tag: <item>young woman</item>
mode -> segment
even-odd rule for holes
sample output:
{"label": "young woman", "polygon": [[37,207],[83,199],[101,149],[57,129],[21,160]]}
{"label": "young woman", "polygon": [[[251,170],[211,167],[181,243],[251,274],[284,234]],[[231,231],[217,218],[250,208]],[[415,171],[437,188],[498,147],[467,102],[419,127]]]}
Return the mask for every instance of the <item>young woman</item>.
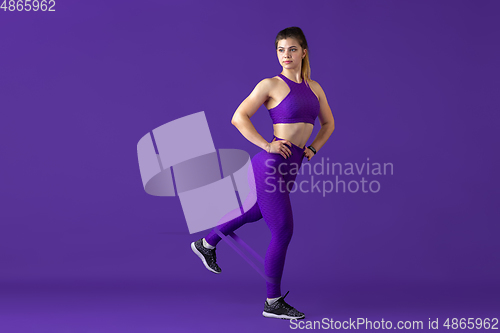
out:
{"label": "young woman", "polygon": [[[252,162],[257,198],[256,204],[242,215],[217,227],[225,235],[235,230],[246,223],[257,221],[264,218],[271,232],[271,240],[265,258],[265,273],[274,283],[266,281],[267,295],[263,313],[265,317],[288,319],[303,319],[305,315],[286,303],[281,295],[280,284],[282,276],[287,248],[293,234],[293,217],[289,194],[294,182],[304,156],[309,160],[324,146],[334,129],[334,119],[323,90],[318,83],[310,79],[310,71],[307,42],[302,30],[297,27],[289,27],[279,32],[275,40],[278,61],[283,68],[281,74],[272,78],[266,78],[259,82],[249,96],[242,102],[233,115],[232,123],[246,139],[264,150],[252,157]],[[221,269],[216,262],[215,247],[221,239],[213,229],[207,236],[191,244],[191,248],[203,262],[206,268],[215,273],[220,273]],[[274,139],[269,143],[257,132],[250,119],[263,103],[268,110],[273,121]],[[316,117],[319,117],[321,128],[311,145],[304,147],[312,133]]]}

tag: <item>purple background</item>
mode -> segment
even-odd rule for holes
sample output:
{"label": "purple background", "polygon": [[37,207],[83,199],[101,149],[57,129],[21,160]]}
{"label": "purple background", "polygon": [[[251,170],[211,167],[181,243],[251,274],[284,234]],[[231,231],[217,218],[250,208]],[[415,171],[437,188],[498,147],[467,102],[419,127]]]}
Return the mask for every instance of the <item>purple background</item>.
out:
{"label": "purple background", "polygon": [[[291,331],[287,321],[262,318],[265,281],[225,243],[219,243],[218,258],[223,274],[210,274],[191,251],[189,244],[206,233],[189,234],[178,198],[153,197],[143,191],[135,148],[139,139],[154,128],[185,115],[205,110],[216,148],[242,148],[254,156],[260,149],[247,141],[229,121],[235,109],[261,79],[281,72],[273,44],[278,31],[288,26],[300,25],[309,41],[312,77],[323,86],[335,118],[336,130],[315,159],[322,157],[338,162],[365,162],[394,163],[394,175],[366,177],[381,182],[380,193],[293,193],[295,230],[286,261],[282,291],[290,291],[287,300],[312,320],[362,318],[391,321],[440,319],[440,324],[448,317],[500,317],[499,212],[498,144],[500,60],[498,1],[309,1],[223,1],[92,1],[56,2],[56,12],[0,12],[1,175],[0,252],[0,332],[174,332]],[[263,256],[271,236],[264,221],[242,227],[237,233]],[[258,131],[270,142],[273,124],[263,106],[252,119]],[[172,147],[172,153],[183,147],[182,139]],[[320,127],[318,121],[309,144]]]}

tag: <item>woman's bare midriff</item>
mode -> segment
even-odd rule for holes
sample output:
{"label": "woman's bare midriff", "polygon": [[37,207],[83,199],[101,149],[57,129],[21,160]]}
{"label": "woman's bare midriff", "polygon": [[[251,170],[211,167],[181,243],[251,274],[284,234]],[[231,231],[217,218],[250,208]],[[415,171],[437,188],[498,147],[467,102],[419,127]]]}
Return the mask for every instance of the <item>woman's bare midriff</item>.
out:
{"label": "woman's bare midriff", "polygon": [[273,124],[274,131],[274,135],[279,138],[287,140],[296,145],[302,148],[304,147],[312,133],[313,129],[313,125],[309,123],[302,123],[283,123]]}

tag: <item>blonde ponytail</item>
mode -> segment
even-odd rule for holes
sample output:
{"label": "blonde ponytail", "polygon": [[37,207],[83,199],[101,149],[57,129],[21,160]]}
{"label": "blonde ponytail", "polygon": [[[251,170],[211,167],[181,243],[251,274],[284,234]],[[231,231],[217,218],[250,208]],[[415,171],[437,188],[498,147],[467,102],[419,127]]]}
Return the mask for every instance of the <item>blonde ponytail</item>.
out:
{"label": "blonde ponytail", "polygon": [[311,72],[309,58],[309,53],[308,51],[303,59],[302,58],[301,73],[303,78],[306,82],[306,83],[310,80]]}

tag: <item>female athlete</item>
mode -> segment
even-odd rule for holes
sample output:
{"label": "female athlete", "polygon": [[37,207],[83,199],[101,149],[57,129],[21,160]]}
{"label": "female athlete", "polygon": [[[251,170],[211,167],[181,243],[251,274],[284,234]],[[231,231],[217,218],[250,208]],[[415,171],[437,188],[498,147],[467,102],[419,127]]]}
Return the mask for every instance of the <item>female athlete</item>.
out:
{"label": "female athlete", "polygon": [[[246,139],[263,149],[251,159],[254,174],[257,199],[256,203],[242,215],[216,227],[225,235],[232,232],[244,224],[264,219],[271,232],[271,240],[265,256],[265,273],[274,282],[266,281],[267,293],[263,314],[266,317],[288,319],[303,319],[305,315],[286,303],[281,293],[280,286],[287,249],[293,233],[293,215],[289,196],[299,168],[304,157],[310,160],[325,144],[334,130],[334,119],[323,89],[317,82],[310,79],[309,51],[305,36],[299,27],[289,27],[279,32],[275,40],[275,45],[282,72],[277,76],[261,80],[248,97],[239,106],[232,117],[232,123]],[[215,247],[221,239],[213,229],[207,236],[191,244],[192,250],[202,261],[207,269],[215,273],[220,273],[221,269],[216,262]],[[273,124],[274,136],[272,141],[268,142],[257,132],[250,119],[263,103],[269,111]],[[316,116],[322,126],[313,142],[306,148],[306,144],[312,133]]]}

